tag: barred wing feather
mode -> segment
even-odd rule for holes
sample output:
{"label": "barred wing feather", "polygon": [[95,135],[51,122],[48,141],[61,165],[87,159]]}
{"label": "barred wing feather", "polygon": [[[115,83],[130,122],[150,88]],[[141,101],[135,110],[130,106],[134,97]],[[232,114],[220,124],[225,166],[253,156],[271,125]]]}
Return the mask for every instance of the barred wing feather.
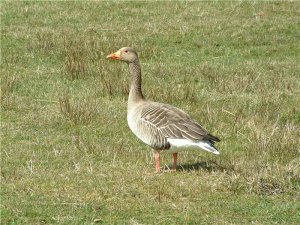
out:
{"label": "barred wing feather", "polygon": [[219,141],[219,139],[210,134],[187,114],[183,111],[177,108],[170,105],[153,102],[148,102],[144,106],[141,112],[139,120],[140,129],[147,133],[151,131],[148,135],[153,136],[153,140],[157,140],[153,143],[156,147],[160,146],[162,149],[167,147],[167,139],[185,139],[189,140],[193,142],[198,142],[204,140],[212,142]]}

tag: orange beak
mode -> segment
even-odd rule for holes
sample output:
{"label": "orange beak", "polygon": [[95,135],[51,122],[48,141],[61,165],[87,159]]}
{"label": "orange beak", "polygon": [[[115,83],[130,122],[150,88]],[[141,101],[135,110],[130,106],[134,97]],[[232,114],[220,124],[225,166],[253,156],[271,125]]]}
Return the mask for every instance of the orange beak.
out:
{"label": "orange beak", "polygon": [[118,51],[114,53],[108,55],[107,58],[120,60],[121,59],[120,52],[121,51]]}

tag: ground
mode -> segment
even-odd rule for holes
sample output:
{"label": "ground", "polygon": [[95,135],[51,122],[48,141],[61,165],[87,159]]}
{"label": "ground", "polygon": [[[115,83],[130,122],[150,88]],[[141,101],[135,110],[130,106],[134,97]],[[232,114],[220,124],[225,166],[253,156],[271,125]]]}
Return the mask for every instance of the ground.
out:
{"label": "ground", "polygon": [[[48,2],[13,2],[3,1],[1,5],[1,223],[6,224],[300,224],[300,156],[299,45],[299,2],[253,2],[249,1],[217,2]],[[190,151],[179,154],[179,164],[176,172],[168,172],[173,158],[169,153],[162,153],[164,172],[156,175],[152,151],[131,133],[126,123],[126,103],[130,76],[126,64],[107,60],[105,56],[125,46],[132,46],[139,52],[143,75],[143,88],[145,96],[150,99],[174,105],[184,110],[222,141],[216,145],[222,154],[218,156],[202,151]]]}

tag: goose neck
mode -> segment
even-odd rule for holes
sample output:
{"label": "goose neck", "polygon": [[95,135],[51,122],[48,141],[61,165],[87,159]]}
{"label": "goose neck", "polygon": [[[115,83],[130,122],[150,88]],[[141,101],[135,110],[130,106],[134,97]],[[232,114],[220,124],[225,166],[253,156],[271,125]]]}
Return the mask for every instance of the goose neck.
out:
{"label": "goose neck", "polygon": [[129,100],[129,103],[137,102],[138,101],[144,99],[142,92],[141,85],[141,70],[140,65],[138,61],[133,61],[135,62],[129,63],[129,69],[132,76],[131,81],[129,97],[128,102]]}

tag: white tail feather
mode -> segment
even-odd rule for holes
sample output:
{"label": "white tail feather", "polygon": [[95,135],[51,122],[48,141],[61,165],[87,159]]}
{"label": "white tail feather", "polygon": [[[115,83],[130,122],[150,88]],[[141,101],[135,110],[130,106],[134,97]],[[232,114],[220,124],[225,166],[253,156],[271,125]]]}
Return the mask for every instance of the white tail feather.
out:
{"label": "white tail feather", "polygon": [[220,154],[218,150],[208,141],[202,141],[197,143],[199,147],[200,147],[205,150],[211,152],[215,154]]}
{"label": "white tail feather", "polygon": [[212,143],[208,141],[204,141],[194,142],[189,140],[183,139],[168,139],[168,143],[169,142],[171,146],[170,150],[173,152],[174,150],[174,152],[187,149],[195,149],[200,148],[214,154],[220,154],[218,150],[214,147]]}

